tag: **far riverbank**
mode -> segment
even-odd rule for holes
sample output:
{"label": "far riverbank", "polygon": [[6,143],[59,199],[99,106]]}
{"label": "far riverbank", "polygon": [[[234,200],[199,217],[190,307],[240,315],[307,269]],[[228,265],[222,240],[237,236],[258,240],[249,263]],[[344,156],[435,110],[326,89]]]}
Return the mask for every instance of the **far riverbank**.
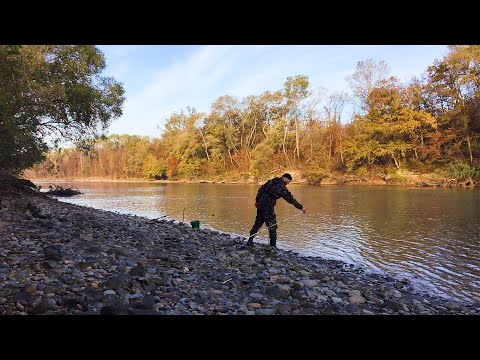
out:
{"label": "far riverbank", "polygon": [[0,204],[0,314],[200,314],[259,315],[290,314],[294,315],[349,314],[373,315],[378,314],[480,314],[480,304],[456,302],[414,292],[408,280],[385,275],[369,273],[340,261],[306,256],[283,250],[272,252],[265,245],[259,244],[247,251],[237,248],[241,238],[209,229],[193,229],[187,224],[168,221],[154,221],[143,217],[119,214],[61,202],[41,194],[27,194],[14,191],[2,194]]}
{"label": "far riverbank", "polygon": [[[292,184],[302,184],[322,186],[332,185],[385,186],[424,187],[453,188],[478,188],[480,184],[473,181],[468,181],[460,182],[455,180],[442,177],[436,174],[411,174],[407,173],[401,176],[377,176],[369,177],[354,175],[326,176],[313,179],[308,179],[292,171],[293,179]],[[196,179],[161,180],[137,178],[119,179],[98,177],[78,178],[28,178],[32,181],[37,182],[128,182],[173,183],[202,183],[225,184],[262,184],[269,178],[275,176],[273,175],[260,179],[255,179],[251,178],[242,181],[238,180],[228,180]]]}

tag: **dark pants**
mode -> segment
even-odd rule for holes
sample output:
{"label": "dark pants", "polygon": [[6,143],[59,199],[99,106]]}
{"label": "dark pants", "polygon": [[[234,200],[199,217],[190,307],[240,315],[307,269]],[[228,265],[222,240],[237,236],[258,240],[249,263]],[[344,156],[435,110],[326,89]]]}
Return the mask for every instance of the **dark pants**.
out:
{"label": "dark pants", "polygon": [[273,207],[258,207],[255,222],[250,232],[250,236],[248,240],[249,243],[252,243],[255,235],[260,229],[264,222],[268,228],[269,232],[270,242],[270,246],[276,246],[277,234],[277,228],[278,228],[276,219],[276,215]]}

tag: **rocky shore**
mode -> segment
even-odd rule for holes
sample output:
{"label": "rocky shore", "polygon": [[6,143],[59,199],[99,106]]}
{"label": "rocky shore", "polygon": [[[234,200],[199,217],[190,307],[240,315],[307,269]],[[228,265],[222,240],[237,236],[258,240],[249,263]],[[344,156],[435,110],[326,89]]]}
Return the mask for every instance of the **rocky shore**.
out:
{"label": "rocky shore", "polygon": [[131,216],[64,203],[41,194],[10,192],[0,196],[0,315],[53,314],[147,314],[170,315],[204,314],[213,315],[290,315],[353,314],[361,315],[388,314],[480,314],[480,303],[463,304],[414,293],[408,281],[372,273],[339,261],[303,256],[283,250],[274,252],[259,243],[251,250],[238,250],[240,238],[207,229],[192,229],[190,225],[168,221],[154,222],[142,217]]}

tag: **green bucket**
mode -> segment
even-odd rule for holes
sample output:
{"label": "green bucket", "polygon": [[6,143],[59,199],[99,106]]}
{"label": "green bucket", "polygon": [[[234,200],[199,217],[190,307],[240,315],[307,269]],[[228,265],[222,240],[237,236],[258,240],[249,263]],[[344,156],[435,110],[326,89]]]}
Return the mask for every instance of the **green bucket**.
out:
{"label": "green bucket", "polygon": [[194,220],[190,222],[191,225],[193,229],[197,228],[198,230],[200,227],[200,221],[198,220]]}

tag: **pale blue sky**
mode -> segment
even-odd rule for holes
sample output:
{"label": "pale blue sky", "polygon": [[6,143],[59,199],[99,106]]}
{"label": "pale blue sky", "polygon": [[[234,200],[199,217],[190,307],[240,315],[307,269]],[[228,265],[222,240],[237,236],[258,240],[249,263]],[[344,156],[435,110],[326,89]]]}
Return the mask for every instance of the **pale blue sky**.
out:
{"label": "pale blue sky", "polygon": [[191,106],[202,112],[209,112],[211,104],[220,96],[227,95],[242,97],[250,95],[259,95],[265,91],[273,91],[281,89],[288,76],[308,75],[312,90],[324,86],[329,92],[338,91],[349,91],[349,87],[344,78],[355,71],[356,62],[370,58],[376,60],[385,60],[390,67],[390,74],[399,77],[401,81],[408,81],[414,76],[420,76],[434,60],[442,58],[447,52],[447,46],[437,45],[284,45],[208,45],[204,46],[176,45],[104,45],[98,46],[105,54],[107,66],[105,75],[113,76],[124,84],[126,92],[126,99],[123,117],[113,121],[109,128],[109,133],[146,135],[160,137],[160,128],[172,112]]}

